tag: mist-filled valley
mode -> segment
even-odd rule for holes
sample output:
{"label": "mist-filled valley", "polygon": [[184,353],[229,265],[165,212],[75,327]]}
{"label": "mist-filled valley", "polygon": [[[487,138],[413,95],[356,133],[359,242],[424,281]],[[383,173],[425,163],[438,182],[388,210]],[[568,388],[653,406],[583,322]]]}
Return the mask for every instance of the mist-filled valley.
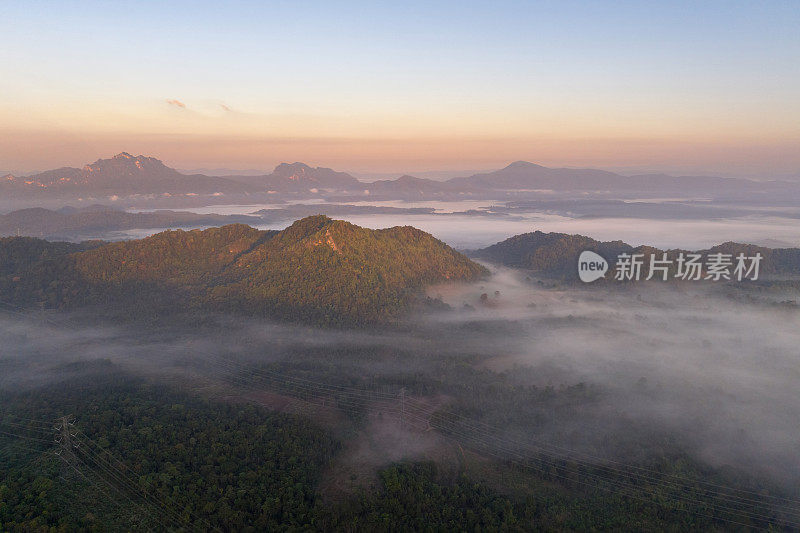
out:
{"label": "mist-filled valley", "polygon": [[[137,312],[129,321],[94,305],[68,310],[29,307],[4,300],[0,336],[0,440],[5,472],[0,515],[7,529],[31,529],[59,523],[79,528],[194,530],[223,529],[366,528],[608,529],[728,529],[796,528],[799,518],[800,394],[797,390],[798,288],[790,283],[612,283],[585,285],[485,262],[487,273],[477,280],[433,283],[400,320],[363,327],[335,327],[194,307],[185,314]],[[339,253],[344,245],[335,231],[333,244],[313,248],[312,253]]]}
{"label": "mist-filled valley", "polygon": [[[365,530],[794,530],[800,526],[800,394],[797,390],[800,302],[800,253],[793,185],[772,181],[762,194],[750,180],[628,177],[591,170],[551,169],[519,161],[491,174],[434,182],[407,177],[367,184],[341,172],[294,163],[234,184],[176,172],[155,159],[125,153],[79,168],[40,174],[42,192],[17,185],[24,201],[42,204],[0,214],[0,316],[0,530],[158,531]],[[108,194],[109,182],[128,195],[65,199],[45,189]],[[579,277],[583,252],[592,253],[604,270],[589,280]],[[643,274],[619,275],[620,259],[639,260]],[[232,187],[220,196],[185,192],[198,185]],[[140,194],[144,183],[172,190],[165,195]],[[701,261],[692,278],[683,267],[688,256]]]}

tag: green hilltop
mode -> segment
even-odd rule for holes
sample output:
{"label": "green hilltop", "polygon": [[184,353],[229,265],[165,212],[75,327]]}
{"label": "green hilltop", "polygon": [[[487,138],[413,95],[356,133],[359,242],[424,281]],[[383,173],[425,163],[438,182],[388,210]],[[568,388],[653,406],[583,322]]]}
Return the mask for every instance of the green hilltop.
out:
{"label": "green hilltop", "polygon": [[0,262],[0,299],[19,305],[70,309],[92,305],[123,309],[132,316],[147,316],[187,309],[217,310],[330,325],[362,325],[392,322],[403,315],[426,284],[455,280],[476,280],[488,271],[429,234],[409,226],[372,230],[320,215],[301,219],[282,231],[261,231],[240,223],[199,231],[167,231],[143,239],[111,243],[86,250],[29,238],[23,243],[13,238],[0,241],[0,248],[27,244],[31,251],[29,258],[18,252],[13,268]]}

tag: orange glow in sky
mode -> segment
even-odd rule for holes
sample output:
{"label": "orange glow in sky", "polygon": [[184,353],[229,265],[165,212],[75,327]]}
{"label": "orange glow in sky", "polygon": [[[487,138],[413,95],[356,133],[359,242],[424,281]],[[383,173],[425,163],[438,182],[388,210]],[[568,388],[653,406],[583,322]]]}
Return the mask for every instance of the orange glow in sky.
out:
{"label": "orange glow in sky", "polygon": [[398,6],[346,3],[336,8],[242,2],[231,6],[175,2],[168,6],[50,2],[0,5],[0,17],[8,22],[0,55],[0,171],[28,171],[82,164],[123,151],[154,156],[177,168],[269,169],[282,161],[299,161],[363,173],[496,168],[518,159],[554,166],[585,166],[765,176],[800,173],[800,39],[796,39],[800,10],[791,1],[758,4],[637,2],[608,5],[566,1],[540,4],[423,3]]}

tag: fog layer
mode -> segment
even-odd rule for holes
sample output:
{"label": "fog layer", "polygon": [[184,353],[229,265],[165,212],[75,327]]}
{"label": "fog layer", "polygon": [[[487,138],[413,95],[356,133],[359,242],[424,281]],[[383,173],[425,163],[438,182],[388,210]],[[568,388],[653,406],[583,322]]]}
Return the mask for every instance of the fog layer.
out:
{"label": "fog layer", "polygon": [[[108,359],[130,371],[183,386],[203,387],[211,381],[242,375],[244,367],[220,363],[219,357],[235,357],[249,365],[282,364],[310,380],[323,383],[334,378],[357,387],[379,380],[400,385],[409,375],[446,384],[461,379],[445,373],[461,364],[500,376],[509,386],[568,387],[583,383],[597,391],[590,401],[576,407],[574,416],[555,415],[544,423],[510,417],[501,432],[620,460],[633,461],[619,445],[643,429],[669,439],[694,458],[717,467],[727,466],[789,486],[800,486],[800,405],[799,316],[796,308],[764,302],[743,303],[713,285],[641,283],[632,285],[547,287],[527,278],[525,273],[494,267],[494,275],[486,282],[432,287],[429,293],[449,303],[451,309],[421,312],[402,328],[370,332],[325,330],[220,316],[200,327],[94,327],[71,324],[63,314],[43,321],[39,315],[4,315],[0,321],[0,387],[8,390],[36,386],[80,372],[80,360]],[[528,406],[506,405],[509,414]]]}

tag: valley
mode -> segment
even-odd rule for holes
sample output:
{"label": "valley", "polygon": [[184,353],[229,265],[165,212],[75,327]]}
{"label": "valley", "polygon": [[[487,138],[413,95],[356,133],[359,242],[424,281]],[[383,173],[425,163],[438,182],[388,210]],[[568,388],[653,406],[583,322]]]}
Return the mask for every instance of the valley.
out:
{"label": "valley", "polygon": [[[99,521],[124,528],[126,512],[145,506],[138,527],[205,528],[238,523],[330,527],[357,521],[379,529],[398,517],[399,506],[425,503],[424,512],[401,515],[410,529],[431,521],[527,530],[531,520],[551,528],[581,530],[589,523],[615,528],[632,521],[658,529],[790,526],[795,512],[789,500],[800,478],[789,447],[769,449],[765,436],[790,442],[797,437],[785,422],[797,417],[791,328],[799,311],[766,295],[797,300],[797,286],[763,283],[583,285],[526,258],[542,255],[572,262],[571,236],[530,234],[473,254],[481,265],[413,227],[374,231],[320,216],[300,220],[281,231],[262,231],[241,224],[196,231],[168,231],[138,241],[59,243],[11,237],[1,241],[3,344],[10,348],[2,359],[0,438],[13,490],[26,492],[42,479],[54,479],[36,500],[10,500],[0,517],[9,528],[47,525],[45,510],[65,498],[82,501],[72,487],[97,484],[107,494],[106,507],[60,519],[81,528]],[[202,438],[228,443],[216,461],[240,467],[257,450],[248,443],[264,431],[295,446],[310,438],[318,455],[295,454],[289,474],[274,470],[285,460],[273,447],[258,453],[267,465],[236,482],[238,496],[212,496],[230,477],[192,477],[211,468]],[[67,412],[82,432],[76,481],[55,483],[59,459],[48,459],[47,424]],[[295,488],[278,484],[269,493],[291,490],[268,506],[254,507],[260,486],[291,478]],[[232,416],[241,421],[215,436],[191,420]],[[281,307],[273,292],[251,301],[261,282],[274,287],[281,278],[292,307]],[[158,441],[162,459],[152,460],[138,450]],[[474,517],[463,499],[479,503],[486,512]],[[185,437],[164,430],[169,422],[190,432]],[[711,363],[722,370],[714,377],[701,370]],[[782,274],[797,272],[797,265],[788,261]],[[772,393],[765,396],[758,382],[770,383]],[[598,245],[583,236],[578,247]]]}

